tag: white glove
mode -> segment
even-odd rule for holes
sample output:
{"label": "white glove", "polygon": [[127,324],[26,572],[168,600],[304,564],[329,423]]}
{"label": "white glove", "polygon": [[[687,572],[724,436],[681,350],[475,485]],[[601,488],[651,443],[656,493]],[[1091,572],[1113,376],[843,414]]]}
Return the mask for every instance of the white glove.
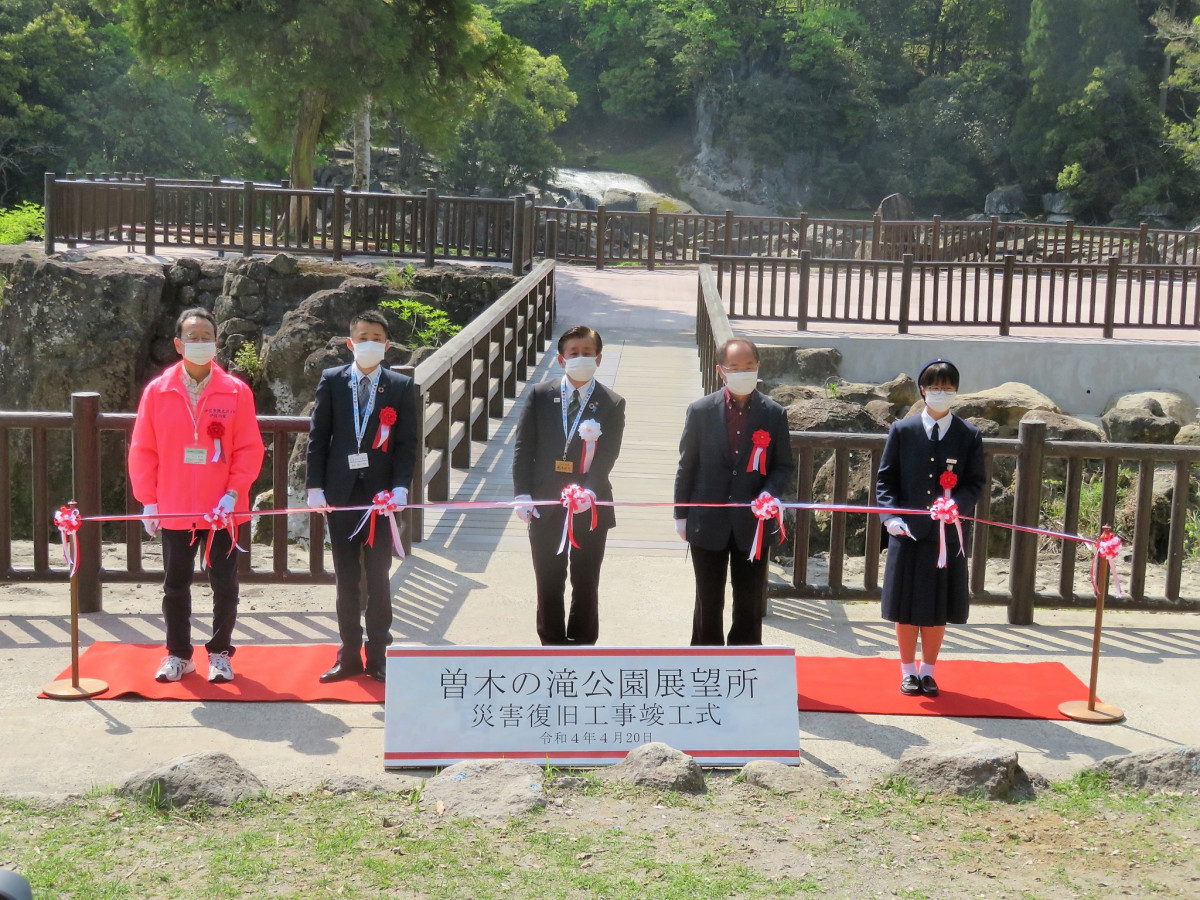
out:
{"label": "white glove", "polygon": [[323,489],[319,488],[316,488],[307,490],[307,506],[311,508],[318,508],[327,507],[328,505]]}
{"label": "white glove", "polygon": [[597,498],[594,492],[590,489],[584,489],[584,496],[580,497],[572,511],[574,513],[581,513],[591,509]]}
{"label": "white glove", "polygon": [[408,502],[408,489],[404,487],[395,487],[392,491],[392,502],[394,506],[401,507],[406,506]]}
{"label": "white glove", "polygon": [[776,500],[769,492],[762,491],[757,499],[763,502]]}
{"label": "white glove", "polygon": [[886,529],[889,534],[896,537],[905,537],[914,538],[910,530],[905,521],[899,517],[892,517],[885,522]]}
{"label": "white glove", "polygon": [[514,508],[516,514],[521,521],[528,524],[532,518],[540,518],[540,514],[536,506],[533,505],[531,495],[523,494],[515,497],[514,499],[517,504]]}
{"label": "white glove", "polygon": [[684,541],[687,541],[687,519],[675,519],[675,529],[679,538]]}
{"label": "white glove", "polygon": [[144,529],[149,537],[153,538],[156,534],[160,527],[160,521],[157,517],[158,512],[158,508],[157,504],[147,504],[143,506],[142,521]]}
{"label": "white glove", "polygon": [[226,493],[221,498],[216,507],[217,510],[219,510],[228,515],[233,513],[235,502],[235,498],[230,494]]}

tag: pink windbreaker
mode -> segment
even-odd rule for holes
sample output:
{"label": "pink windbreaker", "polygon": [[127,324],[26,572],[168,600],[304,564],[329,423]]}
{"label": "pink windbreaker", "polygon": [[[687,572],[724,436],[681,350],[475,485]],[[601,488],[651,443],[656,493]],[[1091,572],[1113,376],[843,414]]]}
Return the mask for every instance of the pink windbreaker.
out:
{"label": "pink windbreaker", "polygon": [[[198,512],[197,519],[162,519],[161,527],[171,529],[208,528],[201,516],[212,511],[226,491],[232,488],[238,492],[235,511],[249,511],[251,485],[259,474],[265,451],[250,387],[213,363],[210,381],[202,393],[194,419],[188,393],[181,379],[182,361],[149,383],[142,394],[129,448],[128,467],[134,495],[143,504],[157,504],[160,515]],[[187,447],[202,447],[206,451],[205,464],[188,464],[183,461]],[[213,461],[217,437],[212,432],[220,432],[220,457]]]}

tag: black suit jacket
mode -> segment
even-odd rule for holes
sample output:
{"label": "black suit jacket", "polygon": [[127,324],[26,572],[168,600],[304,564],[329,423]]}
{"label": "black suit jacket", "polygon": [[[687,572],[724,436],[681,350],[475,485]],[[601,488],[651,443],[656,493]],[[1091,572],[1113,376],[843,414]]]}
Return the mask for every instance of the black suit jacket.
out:
{"label": "black suit jacket", "polygon": [[[689,406],[680,443],[680,458],[675,481],[674,500],[677,504],[692,502],[750,502],[765,491],[779,499],[792,484],[794,466],[786,409],[759,390],[753,394],[745,432],[736,455],[730,455],[725,422],[725,392],[723,388],[698,400]],[[689,544],[712,551],[726,549],[732,533],[740,550],[749,552],[758,522],[749,508],[690,507],[676,506],[676,519],[687,519],[687,537]],[[752,434],[763,429],[771,436],[766,451],[766,475],[746,471],[753,450]],[[764,529],[764,539],[773,543],[778,540],[778,527],[773,523]]]}
{"label": "black suit jacket", "polygon": [[[349,506],[350,495],[361,471],[364,485],[370,495],[397,487],[409,487],[413,474],[416,450],[416,412],[412,378],[381,367],[375,402],[365,430],[361,449],[368,454],[368,466],[365,470],[350,470],[347,456],[358,451],[354,430],[354,396],[352,392],[353,364],[324,369],[317,386],[308,442],[306,487],[323,489],[330,506]],[[380,412],[389,407],[396,411],[397,420],[390,430],[387,451],[372,449],[379,426]]]}
{"label": "black suit jacket", "polygon": [[[580,421],[594,419],[600,426],[601,432],[588,473],[582,475],[579,470],[583,443],[576,429],[567,448],[566,459],[573,464],[573,473],[555,472],[555,462],[563,458],[564,442],[560,385],[560,378],[539,383],[528,390],[518,421],[512,472],[515,495],[527,494],[535,500],[557,500],[566,486],[573,483],[594,492],[598,500],[610,502],[613,498],[610,475],[621,448],[625,423],[625,399],[597,381]],[[612,506],[599,506],[597,528],[612,528],[615,524],[615,514]],[[537,508],[543,523],[548,524],[547,519],[558,519],[559,527],[564,509],[542,506]]]}
{"label": "black suit jacket", "polygon": [[[946,470],[948,458],[956,460],[953,469],[958,481],[951,493],[962,515],[972,515],[985,483],[985,473],[982,435],[978,428],[955,416],[944,417],[940,422],[949,422],[949,429],[935,446],[925,433],[921,416],[916,414],[894,422],[890,428],[878,471],[876,491],[877,503],[882,507],[928,509],[936,499],[945,493],[938,480]],[[929,515],[908,515],[903,517],[916,540],[936,540],[935,522]],[[885,522],[894,514],[885,512],[880,514]]]}

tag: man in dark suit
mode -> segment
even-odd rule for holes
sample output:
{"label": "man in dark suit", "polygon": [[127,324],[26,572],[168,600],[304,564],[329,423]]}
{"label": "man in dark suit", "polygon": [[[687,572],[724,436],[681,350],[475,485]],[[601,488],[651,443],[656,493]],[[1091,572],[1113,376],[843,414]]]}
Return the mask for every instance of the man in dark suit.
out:
{"label": "man in dark suit", "polygon": [[[610,474],[621,448],[625,421],[625,399],[594,379],[603,349],[601,336],[588,326],[577,325],[564,332],[558,342],[558,361],[566,374],[531,387],[526,394],[517,429],[513,468],[514,493],[518,502],[517,515],[528,524],[538,600],[537,631],[542,645],[595,644],[598,636],[598,586],[608,530],[616,524],[613,506],[591,507],[597,501],[613,501]],[[559,500],[567,485],[576,485],[584,491],[571,513],[575,545],[559,550],[568,511],[561,505],[534,505],[532,501]],[[565,586],[569,565],[572,593],[569,618],[565,613]],[[591,528],[593,514],[597,524]]]}
{"label": "man in dark suit", "polygon": [[[394,505],[405,506],[415,463],[416,411],[411,378],[380,366],[389,343],[386,318],[377,310],[366,310],[351,319],[348,343],[356,362],[324,370],[317,386],[307,451],[308,506],[369,506],[377,493],[388,491]],[[392,601],[390,582],[392,543],[389,529],[377,530],[373,546],[366,545],[367,527],[352,536],[363,516],[362,511],[333,511],[327,514],[337,590],[336,605],[341,645],[335,665],[319,678],[325,684],[365,673],[381,683],[386,679],[385,653],[391,641]],[[363,645],[360,585],[365,564],[367,587],[365,665],[361,653]]]}
{"label": "man in dark suit", "polygon": [[[926,363],[916,379],[925,404],[921,412],[896,421],[891,426],[878,469],[876,495],[889,542],[882,592],[882,616],[895,624],[902,673],[901,693],[937,697],[939,690],[934,674],[947,623],[964,624],[969,618],[968,564],[955,527],[945,526],[946,564],[939,567],[941,526],[929,515],[896,515],[885,508],[929,509],[939,497],[948,496],[956,503],[960,514],[970,516],[987,481],[981,431],[952,413],[960,381],[959,369],[950,361],[939,358]],[[915,658],[919,637],[922,659],[919,669]],[[968,524],[963,524],[964,541],[969,538]]]}
{"label": "man in dark suit", "polygon": [[[730,339],[719,349],[717,366],[725,387],[692,403],[687,410],[674,489],[676,528],[681,539],[689,541],[696,582],[696,596],[691,645],[724,645],[723,624],[726,574],[732,568],[732,623],[727,637],[730,645],[761,645],[761,611],[766,587],[769,547],[779,541],[779,529],[774,521],[764,522],[760,558],[750,560],[758,522],[748,503],[758,498],[778,498],[790,484],[795,469],[785,408],[756,389],[759,358],[756,346],[748,340]],[[745,503],[744,507],[707,507],[683,505],[691,503]]]}

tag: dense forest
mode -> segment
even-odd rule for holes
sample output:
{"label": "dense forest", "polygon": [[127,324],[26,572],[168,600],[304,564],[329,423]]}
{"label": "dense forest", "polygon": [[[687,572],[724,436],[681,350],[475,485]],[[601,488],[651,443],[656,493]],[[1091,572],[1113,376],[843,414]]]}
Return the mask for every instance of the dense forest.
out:
{"label": "dense forest", "polygon": [[338,152],[369,126],[373,144],[388,151],[388,187],[507,194],[549,181],[564,162],[611,163],[602,149],[648,140],[656,171],[673,172],[675,189],[704,183],[726,198],[755,202],[784,212],[872,207],[884,193],[904,192],[926,213],[960,214],[980,210],[984,196],[997,185],[1020,184],[1031,197],[1054,193],[1056,209],[1086,221],[1170,220],[1183,225],[1197,212],[1200,195],[1200,0],[488,0],[482,7],[465,0],[244,0],[238,3],[180,3],[175,0],[0,0],[0,207],[38,197],[43,171],[141,171],[162,176],[288,178],[301,187],[336,176]]}

